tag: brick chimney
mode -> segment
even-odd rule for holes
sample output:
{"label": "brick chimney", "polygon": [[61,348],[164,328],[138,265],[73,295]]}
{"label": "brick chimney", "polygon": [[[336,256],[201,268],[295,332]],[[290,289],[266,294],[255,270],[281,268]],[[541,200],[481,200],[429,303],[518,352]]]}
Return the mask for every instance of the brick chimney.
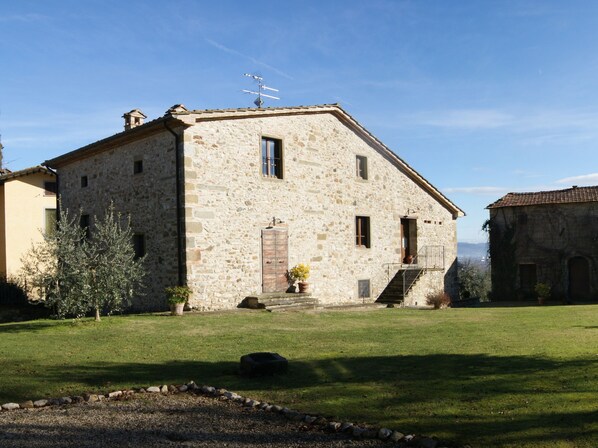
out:
{"label": "brick chimney", "polygon": [[144,120],[147,116],[142,113],[139,109],[134,109],[124,114],[123,117],[125,121],[124,127],[126,131],[134,128],[143,124]]}

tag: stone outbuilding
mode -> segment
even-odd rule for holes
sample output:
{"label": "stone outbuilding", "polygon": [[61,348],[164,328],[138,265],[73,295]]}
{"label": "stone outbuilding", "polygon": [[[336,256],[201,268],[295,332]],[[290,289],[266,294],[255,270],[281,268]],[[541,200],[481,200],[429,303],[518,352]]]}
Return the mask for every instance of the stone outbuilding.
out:
{"label": "stone outbuilding", "polygon": [[598,186],[588,187],[574,187],[569,189],[526,193],[510,193],[488,206],[490,217],[489,221],[490,247],[493,300],[511,300],[535,297],[534,287],[538,283],[548,284],[551,288],[551,297],[558,300],[575,301],[598,301]]}
{"label": "stone outbuilding", "polygon": [[276,297],[280,302],[294,297],[287,278],[288,269],[299,262],[311,265],[310,295],[322,305],[365,303],[377,300],[422,305],[428,291],[456,292],[456,220],[463,212],[338,105],[212,110],[190,110],[176,104],[160,118],[143,123],[144,114],[135,109],[125,116],[125,131],[45,162],[59,171],[59,191],[63,206],[72,211],[83,210],[83,224],[93,227],[94,216],[100,216],[112,200],[117,211],[130,215],[135,237],[134,244],[139,255],[147,254],[148,291],[134,303],[137,309],[165,309],[164,287],[187,283],[193,291],[190,305],[204,311],[235,308],[252,297],[258,301]]}

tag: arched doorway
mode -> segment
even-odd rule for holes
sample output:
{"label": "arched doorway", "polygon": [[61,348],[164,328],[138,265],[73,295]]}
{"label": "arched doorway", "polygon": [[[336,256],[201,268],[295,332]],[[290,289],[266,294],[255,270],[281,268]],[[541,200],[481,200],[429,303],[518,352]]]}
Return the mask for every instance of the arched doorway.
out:
{"label": "arched doorway", "polygon": [[582,257],[573,257],[568,261],[569,284],[569,297],[572,299],[590,299],[590,273],[589,264],[586,258]]}

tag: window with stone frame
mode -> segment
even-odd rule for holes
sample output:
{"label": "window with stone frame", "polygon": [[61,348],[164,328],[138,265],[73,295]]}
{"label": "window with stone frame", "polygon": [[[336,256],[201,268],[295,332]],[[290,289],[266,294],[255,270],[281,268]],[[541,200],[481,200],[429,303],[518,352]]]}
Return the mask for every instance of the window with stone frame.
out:
{"label": "window with stone frame", "polygon": [[358,247],[371,248],[370,233],[370,218],[365,216],[356,216],[355,222],[356,238],[356,246]]}
{"label": "window with stone frame", "polygon": [[368,179],[368,172],[367,157],[357,155],[356,158],[356,176],[361,179],[366,180]]}
{"label": "window with stone frame", "polygon": [[262,159],[262,175],[265,177],[283,179],[282,141],[277,139],[266,137],[262,137],[261,143],[262,145],[261,151]]}

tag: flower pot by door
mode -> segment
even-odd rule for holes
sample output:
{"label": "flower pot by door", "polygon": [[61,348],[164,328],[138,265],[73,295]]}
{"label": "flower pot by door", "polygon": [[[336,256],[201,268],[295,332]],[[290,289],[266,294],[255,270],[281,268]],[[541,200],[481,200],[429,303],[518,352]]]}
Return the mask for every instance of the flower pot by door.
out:
{"label": "flower pot by door", "polygon": [[303,293],[307,292],[309,285],[307,282],[298,282],[299,289],[299,293]]}
{"label": "flower pot by door", "polygon": [[171,310],[171,315],[176,316],[182,316],[184,311],[184,307],[185,303],[176,303],[178,304],[173,304],[170,306]]}

